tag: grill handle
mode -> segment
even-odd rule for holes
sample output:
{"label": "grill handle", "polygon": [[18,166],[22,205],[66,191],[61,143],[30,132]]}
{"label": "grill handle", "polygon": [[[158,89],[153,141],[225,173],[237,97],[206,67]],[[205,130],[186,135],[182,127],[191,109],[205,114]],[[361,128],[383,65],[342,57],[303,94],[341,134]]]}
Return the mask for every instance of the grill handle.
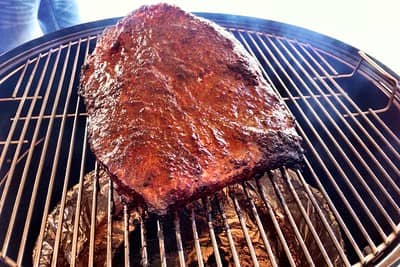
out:
{"label": "grill handle", "polygon": [[380,66],[370,57],[365,53],[362,51],[358,51],[358,53],[362,59],[366,62],[376,70],[387,79],[390,84],[394,87],[396,91],[399,86],[399,83],[397,79],[396,79],[390,74],[386,71]]}

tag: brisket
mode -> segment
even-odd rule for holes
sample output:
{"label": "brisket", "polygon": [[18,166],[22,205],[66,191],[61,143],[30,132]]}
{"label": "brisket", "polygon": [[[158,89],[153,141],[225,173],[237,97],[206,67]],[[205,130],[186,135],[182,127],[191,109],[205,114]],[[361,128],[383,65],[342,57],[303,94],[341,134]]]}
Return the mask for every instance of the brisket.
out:
{"label": "brisket", "polygon": [[186,202],[262,172],[285,165],[292,166],[301,162],[303,153],[299,137],[294,128],[294,120],[262,75],[256,62],[233,36],[215,24],[185,12],[174,6],[161,4],[140,8],[104,31],[82,71],[80,94],[83,96],[88,114],[88,129],[90,146],[96,157],[109,173],[117,186],[117,190],[132,201],[143,201],[150,211],[164,214],[171,205]]}

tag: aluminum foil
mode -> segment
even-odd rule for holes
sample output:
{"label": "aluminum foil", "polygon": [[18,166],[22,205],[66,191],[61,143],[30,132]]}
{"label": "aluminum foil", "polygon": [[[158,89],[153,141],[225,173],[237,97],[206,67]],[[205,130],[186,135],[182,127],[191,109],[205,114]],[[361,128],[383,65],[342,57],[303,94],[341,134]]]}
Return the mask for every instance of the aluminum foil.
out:
{"label": "aluminum foil", "polygon": [[[240,261],[240,266],[254,266],[244,234],[233,200],[228,196],[233,193],[241,209],[241,214],[242,218],[245,222],[248,233],[257,256],[258,263],[262,266],[272,266],[268,254],[266,250],[255,220],[246,197],[243,191],[239,186],[233,186],[229,189],[225,189],[211,197],[210,203],[213,207],[212,211],[213,221],[213,228],[216,234],[219,252],[224,266],[233,266],[233,256],[228,237],[225,230],[225,222],[227,223]],[[206,266],[215,266],[215,256],[213,247],[210,238],[207,216],[203,206],[199,201],[192,204],[197,212],[195,216],[203,260]],[[274,254],[280,258],[280,249],[274,232],[272,228],[263,226],[268,237],[270,246]],[[186,264],[189,266],[197,266],[198,260],[195,249],[188,245],[185,249],[187,256],[187,260]],[[259,213],[262,221],[270,225],[264,212],[263,206],[258,199],[252,198],[255,200],[257,208],[261,207],[263,210]],[[183,225],[190,225],[187,221]],[[189,231],[187,228],[184,232]],[[221,215],[224,214],[225,218]]]}
{"label": "aluminum foil", "polygon": [[[318,246],[303,216],[297,203],[286,182],[279,171],[272,172],[274,181],[282,195],[295,221],[304,242],[314,262],[315,266],[326,266],[326,263]],[[294,171],[288,170],[288,179],[290,180],[315,230],[331,261],[334,266],[344,266],[344,265],[330,236],[304,188],[297,175]],[[272,183],[269,177],[263,176],[260,183],[267,194],[268,201],[270,202],[276,216],[279,220],[282,229],[288,236],[292,235],[295,239],[294,231],[290,225],[288,217],[283,210],[283,206],[276,193],[274,192]],[[311,191],[323,213],[341,247],[344,248],[344,242],[341,235],[340,228],[327,202],[321,193],[316,189],[310,186]],[[290,251],[297,250],[299,265],[304,266],[308,266],[305,256],[300,247],[297,241],[291,239],[288,245],[293,246]]]}
{"label": "aluminum foil", "polygon": [[[241,186],[235,185],[211,197],[211,203],[215,208],[218,200],[225,212],[227,222],[229,226],[241,266],[254,266],[233,201],[230,196],[234,195],[240,207],[241,216],[244,220],[260,266],[272,266],[266,249],[258,228],[255,217],[251,211],[251,207]],[[260,179],[260,185],[266,194],[266,200],[270,205],[284,235],[290,251],[297,266],[308,266],[305,256],[301,249],[281,203],[269,177],[265,176]],[[295,200],[286,183],[281,176],[280,172],[273,172],[274,182],[282,194],[303,239],[316,266],[326,266],[326,263]],[[289,178],[299,198],[334,266],[344,266],[332,241],[312,203],[294,172],[289,170]],[[271,219],[254,182],[247,182],[248,193],[253,200],[264,227],[272,251],[279,266],[289,266],[288,262],[281,243],[279,241]],[[214,252],[210,238],[206,215],[202,204],[198,201],[193,203],[196,211],[196,223],[198,228],[203,260],[207,266],[213,266],[215,262]],[[216,232],[220,252],[224,266],[233,266],[233,257],[221,213],[213,212],[213,225]],[[316,189],[312,188],[315,197],[341,246],[344,245],[339,226],[322,195]],[[189,245],[185,249],[188,266],[197,266],[197,254],[193,247]],[[183,232],[192,231],[188,227]],[[180,226],[189,224],[189,222],[184,222]]]}
{"label": "aluminum foil", "polygon": [[[76,266],[88,266],[90,231],[94,180],[96,172],[92,171],[84,177],[81,200],[81,207],[77,239],[76,258]],[[95,246],[94,260],[95,266],[105,266],[107,246],[107,216],[109,181],[109,177],[104,171],[100,170],[98,177],[98,188],[96,214],[96,223]],[[71,256],[73,237],[75,214],[79,189],[79,185],[76,185],[67,192],[63,216],[62,231],[59,251],[57,259],[57,266],[68,266],[71,262]],[[59,203],[48,216],[43,241],[40,246],[37,240],[33,253],[33,260],[35,261],[36,257],[40,257],[39,262],[39,266],[50,266],[52,260],[60,210],[60,205]],[[112,248],[116,249],[123,243],[124,223],[122,215],[122,203],[119,195],[114,191],[113,197]],[[129,213],[130,217],[129,231],[133,231],[136,225],[135,221],[139,218],[139,212],[135,209],[131,209]]]}
{"label": "aluminum foil", "polygon": [[[241,266],[254,266],[249,249],[233,199],[235,198],[240,208],[240,213],[245,224],[260,266],[272,266],[271,261],[266,249],[246,194],[241,185],[233,185],[209,197],[213,225],[217,240],[219,252],[224,266],[233,266],[233,256],[226,230],[226,222],[230,230]],[[187,266],[197,266],[198,258],[194,245],[192,232],[191,209],[195,209],[195,218],[203,260],[206,266],[215,266],[215,259],[214,250],[211,242],[207,214],[207,208],[202,200],[197,200],[180,209],[180,227],[186,263]],[[309,266],[301,249],[271,180],[267,175],[259,179],[260,185],[284,235],[290,251],[297,266]],[[294,198],[280,172],[273,172],[274,183],[282,194],[316,266],[325,266],[326,263]],[[78,266],[87,266],[90,231],[90,224],[94,171],[85,176],[82,195],[81,214],[78,232],[77,253],[76,262]],[[104,266],[106,259],[107,231],[108,176],[101,170],[99,176],[99,190],[97,202],[97,208],[95,246],[95,266]],[[334,266],[339,266],[343,265],[335,247],[312,203],[302,186],[295,173],[289,170],[288,175],[290,180]],[[289,264],[281,243],[278,238],[270,216],[254,181],[246,182],[248,193],[252,198],[266,233],[270,247],[279,266],[285,266]],[[62,266],[71,264],[71,253],[74,219],[78,190],[78,186],[74,186],[67,194],[62,233],[57,265]],[[48,217],[44,239],[42,243],[40,258],[40,266],[49,266],[51,262],[54,248],[54,241],[57,228],[57,220],[60,209],[59,204]],[[122,215],[122,204],[118,195],[114,192],[113,226],[112,245],[114,253],[123,249],[124,234],[124,227]],[[343,247],[343,242],[338,225],[324,198],[316,189],[312,188],[315,197],[335,235]],[[169,265],[179,266],[179,261],[173,240],[166,253]],[[129,211],[130,221],[129,232],[134,231],[140,218],[140,212],[132,206]],[[173,225],[174,215],[170,214],[160,219],[163,223]],[[159,259],[156,255],[149,255],[150,266],[157,266]],[[174,231],[168,228],[164,228],[165,236],[171,235],[166,240],[173,239]],[[34,251],[34,257],[40,256],[38,243]],[[151,250],[157,251],[158,247]]]}

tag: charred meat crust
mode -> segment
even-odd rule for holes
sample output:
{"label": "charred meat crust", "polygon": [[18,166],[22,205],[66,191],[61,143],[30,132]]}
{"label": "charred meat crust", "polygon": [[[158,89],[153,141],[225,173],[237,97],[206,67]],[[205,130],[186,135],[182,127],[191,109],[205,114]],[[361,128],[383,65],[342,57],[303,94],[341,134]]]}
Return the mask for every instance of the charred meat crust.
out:
{"label": "charred meat crust", "polygon": [[[282,166],[281,162],[286,162],[285,166],[290,166],[296,168],[301,166],[302,159],[301,154],[295,153],[289,154],[293,149],[291,145],[293,141],[289,135],[284,137],[288,139],[288,143],[284,144],[280,143],[281,138],[278,137],[274,138],[272,134],[268,140],[273,140],[275,141],[274,145],[270,145],[262,144],[266,147],[264,154],[265,156],[264,161],[262,160],[255,166],[251,169],[246,167],[248,162],[232,159],[230,161],[236,169],[244,168],[241,174],[227,179],[231,182],[213,185],[213,191],[217,191],[227,186],[256,177],[260,177],[268,170],[277,168]],[[132,188],[125,184],[117,177],[111,174],[110,176],[114,183],[114,187],[121,195],[124,199],[124,203],[130,203],[133,205],[145,207],[148,205],[147,204],[141,195]],[[174,193],[170,195],[171,199],[166,199],[167,202],[171,203],[175,203],[175,205],[168,206],[170,210],[183,206],[192,201],[200,198],[211,192],[208,186],[201,186],[196,188],[196,191],[188,198],[181,199],[174,197]],[[282,153],[275,153],[277,149],[281,149]],[[102,169],[107,170],[106,166],[102,165]]]}
{"label": "charred meat crust", "polygon": [[301,139],[295,131],[293,118],[263,77],[256,62],[232,35],[213,23],[196,17],[170,5],[160,4],[139,9],[104,31],[87,63],[82,69],[80,94],[83,98],[88,114],[88,133],[91,149],[118,186],[118,190],[130,199],[140,199],[147,204],[149,210],[162,214],[171,206],[188,201],[264,171],[285,165],[292,166],[302,161]]}

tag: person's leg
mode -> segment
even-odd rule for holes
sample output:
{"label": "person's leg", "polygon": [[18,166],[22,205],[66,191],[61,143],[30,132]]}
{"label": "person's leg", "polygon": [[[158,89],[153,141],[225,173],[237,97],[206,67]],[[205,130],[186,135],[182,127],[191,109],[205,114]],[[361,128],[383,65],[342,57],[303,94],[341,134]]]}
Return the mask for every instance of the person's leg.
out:
{"label": "person's leg", "polygon": [[39,19],[43,32],[47,33],[78,24],[81,22],[79,12],[78,5],[76,0],[42,0],[39,10]]}
{"label": "person's leg", "polygon": [[37,19],[39,0],[0,0],[0,53],[1,53],[13,48],[22,43],[42,35],[42,32],[39,26]]}

